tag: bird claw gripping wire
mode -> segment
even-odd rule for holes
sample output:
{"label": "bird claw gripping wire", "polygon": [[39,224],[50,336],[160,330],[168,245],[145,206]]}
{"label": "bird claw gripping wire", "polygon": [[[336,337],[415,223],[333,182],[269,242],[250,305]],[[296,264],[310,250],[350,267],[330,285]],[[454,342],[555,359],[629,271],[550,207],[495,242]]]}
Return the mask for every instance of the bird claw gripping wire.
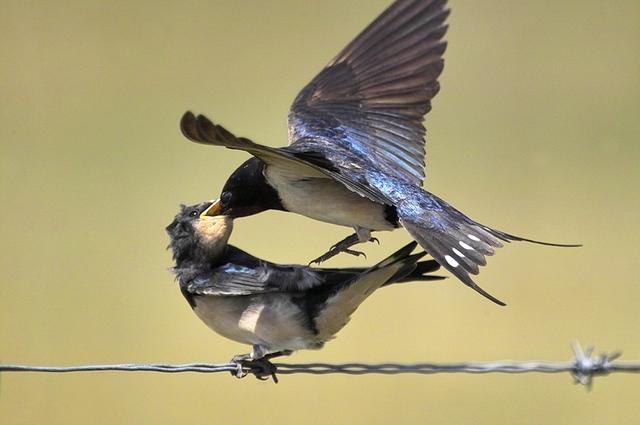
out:
{"label": "bird claw gripping wire", "polygon": [[575,358],[573,369],[571,372],[575,384],[585,385],[589,391],[592,387],[594,377],[608,375],[613,362],[621,356],[622,352],[615,352],[611,354],[603,353],[596,357],[592,357],[594,347],[588,346],[584,351],[578,342],[573,342],[572,347]]}
{"label": "bird claw gripping wire", "polygon": [[248,358],[237,358],[238,356],[230,361],[237,366],[235,370],[230,373],[238,379],[246,377],[249,374],[253,374],[258,379],[264,381],[272,379],[274,383],[278,384],[277,371],[277,367],[266,358],[262,358],[253,360]]}

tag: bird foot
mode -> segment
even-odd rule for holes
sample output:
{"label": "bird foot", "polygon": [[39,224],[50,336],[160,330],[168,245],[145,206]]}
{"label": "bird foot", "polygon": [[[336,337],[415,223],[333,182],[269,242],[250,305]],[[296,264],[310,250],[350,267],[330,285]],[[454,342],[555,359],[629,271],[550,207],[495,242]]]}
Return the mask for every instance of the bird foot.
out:
{"label": "bird foot", "polygon": [[257,359],[252,359],[250,354],[236,355],[230,361],[236,365],[236,370],[230,373],[238,379],[246,377],[250,372],[258,379],[264,381],[271,379],[276,383],[278,383],[278,379],[276,375],[278,368],[265,357]]}
{"label": "bird foot", "polygon": [[340,252],[342,252],[355,256],[362,256],[366,259],[367,258],[365,253],[361,251],[358,251],[349,249],[345,249]]}
{"label": "bird foot", "polygon": [[343,252],[351,255],[358,256],[362,256],[366,258],[366,254],[360,251],[352,250],[348,248],[332,247],[329,251],[315,259],[310,262],[309,265],[315,264],[319,264],[326,261],[331,258]]}
{"label": "bird foot", "polygon": [[[341,241],[333,245],[327,252],[315,259],[308,264],[318,264],[323,262],[343,252],[351,255],[358,256],[362,256],[366,259],[366,254],[363,252],[350,249],[351,246],[361,243],[357,233],[354,233]],[[379,241],[377,238],[371,237],[368,242],[377,242],[379,245]]]}

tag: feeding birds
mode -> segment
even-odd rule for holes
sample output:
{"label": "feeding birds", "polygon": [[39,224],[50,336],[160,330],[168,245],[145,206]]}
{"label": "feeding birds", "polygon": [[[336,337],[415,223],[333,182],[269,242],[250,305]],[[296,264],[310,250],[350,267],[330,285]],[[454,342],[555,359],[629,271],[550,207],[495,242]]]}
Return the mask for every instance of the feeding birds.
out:
{"label": "feeding birds", "polygon": [[393,230],[402,227],[440,264],[465,284],[497,304],[505,304],[479,287],[471,278],[503,242],[522,241],[558,246],[578,246],[545,243],[513,235],[476,222],[440,198],[422,188],[425,162],[425,129],[423,119],[439,89],[438,79],[444,67],[446,20],[449,14],[445,0],[397,0],[350,43],[298,94],[291,107],[288,119],[288,147],[275,148],[255,143],[246,138],[236,136],[204,116],[186,112],[181,121],[181,131],[191,141],[245,151],[254,155],[232,174],[224,185],[219,200],[203,214],[208,216],[225,215],[235,218],[252,215],[270,209],[292,212],[321,221],[353,228],[355,233],[339,242],[314,262],[323,261],[341,252],[359,254],[350,248],[356,244],[372,240],[371,231]]}
{"label": "feeding birds", "polygon": [[233,221],[229,216],[199,217],[212,203],[206,202],[190,206],[183,206],[171,224],[166,227],[175,264],[173,271],[180,285],[182,293],[200,319],[214,331],[230,339],[253,346],[251,353],[234,357],[234,361],[247,366],[259,364],[275,378],[275,368],[267,359],[301,349],[319,349],[347,323],[351,315],[364,300],[380,287],[403,282],[439,280],[443,278],[428,274],[439,269],[438,263],[432,260],[419,261],[426,253],[411,254],[417,244],[411,243],[371,268],[322,269],[299,265],[279,265],[257,258],[227,243],[233,229]]}

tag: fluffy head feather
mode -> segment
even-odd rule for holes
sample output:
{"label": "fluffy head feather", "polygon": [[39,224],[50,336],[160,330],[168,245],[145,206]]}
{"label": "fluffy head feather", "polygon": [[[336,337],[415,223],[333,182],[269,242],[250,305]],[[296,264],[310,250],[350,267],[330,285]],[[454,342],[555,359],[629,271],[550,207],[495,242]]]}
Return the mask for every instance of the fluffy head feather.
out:
{"label": "fluffy head feather", "polygon": [[189,206],[181,205],[181,209],[172,222],[165,229],[171,240],[169,246],[173,253],[173,257],[177,266],[189,262],[207,262],[213,260],[224,251],[233,228],[233,220],[229,216],[201,217],[202,214],[213,202],[204,202],[199,204]]}

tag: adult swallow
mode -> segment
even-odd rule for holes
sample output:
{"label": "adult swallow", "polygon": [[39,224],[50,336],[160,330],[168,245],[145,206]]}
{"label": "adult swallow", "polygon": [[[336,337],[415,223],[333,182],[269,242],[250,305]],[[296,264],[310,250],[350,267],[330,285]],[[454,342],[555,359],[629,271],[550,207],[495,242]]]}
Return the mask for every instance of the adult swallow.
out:
{"label": "adult swallow", "polygon": [[169,235],[175,266],[172,270],[178,280],[181,291],[198,317],[215,332],[229,339],[252,346],[251,353],[234,357],[233,361],[251,365],[258,362],[269,367],[268,359],[302,349],[319,349],[342,329],[358,306],[378,288],[392,284],[414,281],[430,281],[444,278],[428,274],[440,269],[438,263],[432,260],[419,261],[426,253],[410,254],[418,244],[412,242],[371,268],[322,269],[299,265],[279,265],[257,258],[227,243],[233,228],[233,220],[229,216],[199,217],[211,205],[211,201],[191,206],[183,206],[166,230]]}
{"label": "adult swallow", "polygon": [[503,242],[522,241],[558,246],[577,246],[544,243],[506,233],[476,222],[443,200],[423,189],[425,157],[425,129],[423,119],[439,89],[438,78],[443,70],[448,10],[445,0],[397,0],[331,61],[296,97],[289,114],[289,146],[278,148],[257,144],[246,138],[236,136],[203,116],[186,112],[181,121],[181,131],[191,141],[246,151],[254,156],[239,167],[228,179],[218,201],[204,214],[211,215],[222,214],[237,218],[272,209],[293,212],[321,221],[354,228],[355,233],[341,241],[313,262],[323,261],[340,252],[359,253],[348,249],[353,245],[371,240],[371,232],[403,227],[434,259],[464,283],[497,304],[505,304],[478,286],[471,278]]}

